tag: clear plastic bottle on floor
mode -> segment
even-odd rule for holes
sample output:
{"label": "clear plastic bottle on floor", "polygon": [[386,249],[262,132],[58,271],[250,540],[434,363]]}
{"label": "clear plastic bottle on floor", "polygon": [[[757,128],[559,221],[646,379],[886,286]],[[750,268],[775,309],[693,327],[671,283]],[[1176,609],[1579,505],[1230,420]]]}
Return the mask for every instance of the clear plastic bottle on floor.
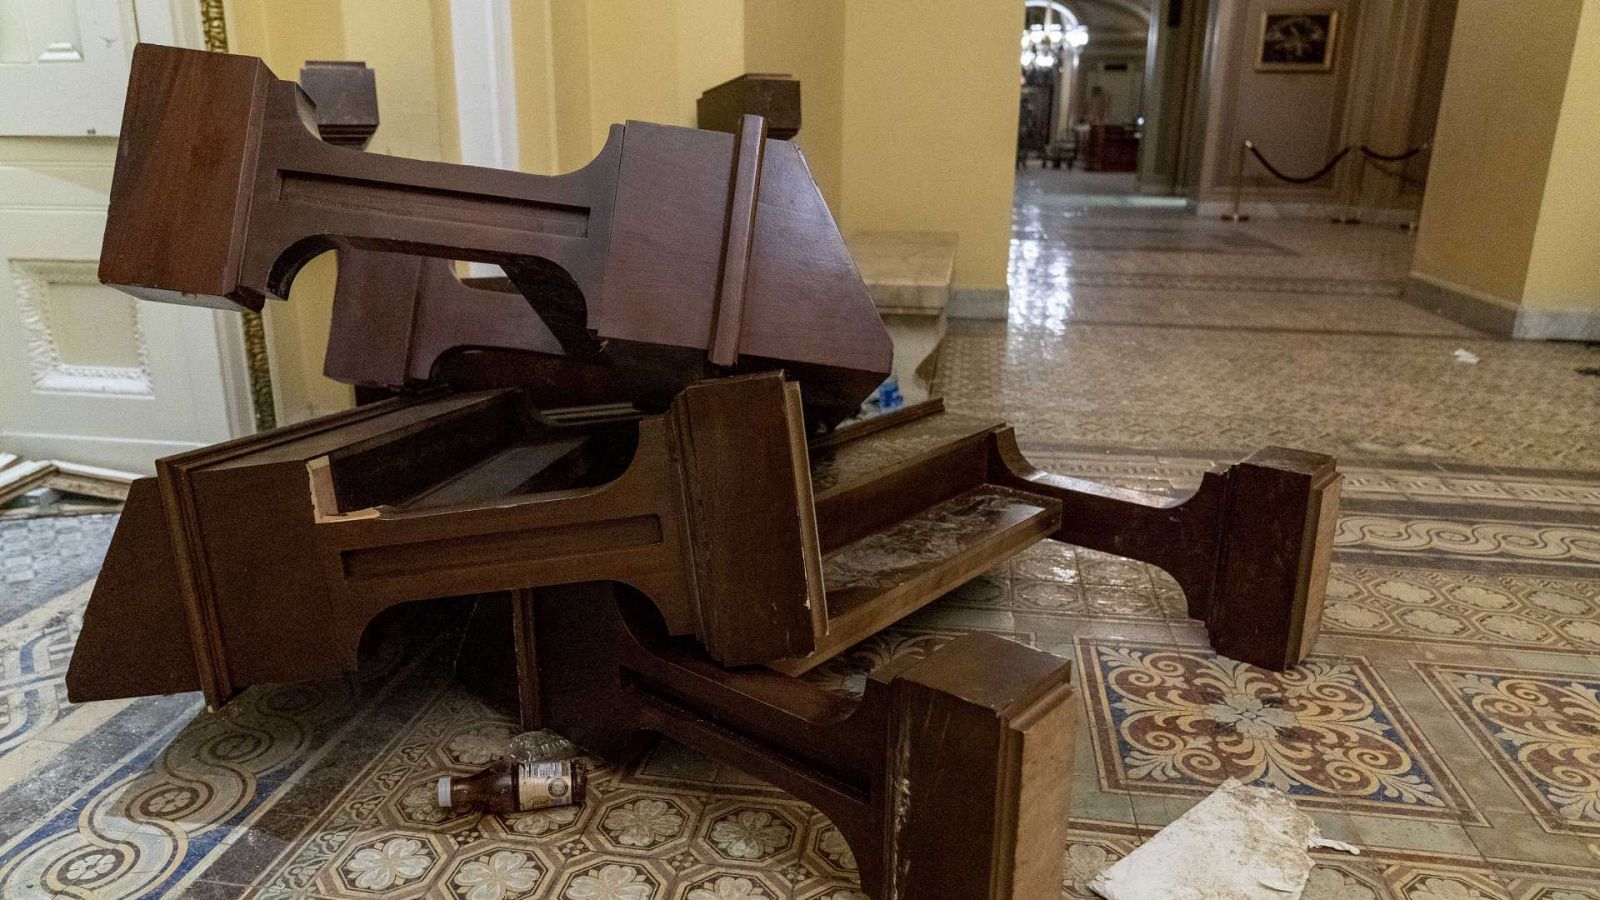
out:
{"label": "clear plastic bottle on floor", "polygon": [[555,732],[546,729],[521,733],[511,738],[508,754],[509,758],[518,760],[541,761],[555,761],[575,759],[580,751],[573,743]]}

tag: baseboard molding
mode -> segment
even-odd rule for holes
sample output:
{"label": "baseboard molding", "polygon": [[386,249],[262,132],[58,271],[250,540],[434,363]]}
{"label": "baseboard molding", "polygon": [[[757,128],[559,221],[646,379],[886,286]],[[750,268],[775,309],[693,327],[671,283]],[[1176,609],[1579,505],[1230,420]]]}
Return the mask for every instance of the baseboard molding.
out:
{"label": "baseboard molding", "polygon": [[1412,271],[1404,283],[1401,298],[1409,304],[1490,335],[1509,338],[1514,334],[1517,310],[1515,305],[1496,297]]}
{"label": "baseboard molding", "polygon": [[1591,342],[1600,340],[1600,312],[1588,311],[1521,310],[1518,316],[1514,338],[1525,340],[1573,341]]}
{"label": "baseboard molding", "polygon": [[1401,297],[1408,303],[1492,336],[1521,340],[1600,341],[1600,312],[1526,309],[1504,299],[1418,272],[1412,272],[1406,281]]}
{"label": "baseboard molding", "polygon": [[[1241,215],[1257,219],[1314,219],[1327,220],[1352,212],[1360,216],[1363,224],[1405,226],[1414,223],[1417,217],[1417,211],[1405,208],[1387,208],[1373,207],[1348,211],[1344,204],[1322,202],[1245,200],[1240,206]],[[1193,205],[1199,218],[1216,218],[1233,212],[1232,200],[1201,200]]]}
{"label": "baseboard molding", "polygon": [[998,321],[1005,321],[1009,310],[1009,288],[999,289],[952,289],[946,313],[948,317],[954,319]]}

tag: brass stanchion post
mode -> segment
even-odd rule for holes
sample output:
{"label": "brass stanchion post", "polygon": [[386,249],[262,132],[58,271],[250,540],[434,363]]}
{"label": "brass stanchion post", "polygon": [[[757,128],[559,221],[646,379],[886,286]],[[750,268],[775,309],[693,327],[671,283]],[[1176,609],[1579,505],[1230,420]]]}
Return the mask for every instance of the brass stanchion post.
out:
{"label": "brass stanchion post", "polygon": [[1243,174],[1246,155],[1253,145],[1251,141],[1247,139],[1242,142],[1238,158],[1233,189],[1232,211],[1221,215],[1220,219],[1224,221],[1237,222],[1249,220],[1249,216],[1241,213]]}
{"label": "brass stanchion post", "polygon": [[1346,188],[1343,208],[1340,213],[1330,218],[1331,222],[1338,224],[1360,224],[1362,220],[1360,201],[1361,192],[1363,187],[1363,178],[1367,160],[1365,155],[1358,147],[1357,154],[1357,171],[1352,185]]}

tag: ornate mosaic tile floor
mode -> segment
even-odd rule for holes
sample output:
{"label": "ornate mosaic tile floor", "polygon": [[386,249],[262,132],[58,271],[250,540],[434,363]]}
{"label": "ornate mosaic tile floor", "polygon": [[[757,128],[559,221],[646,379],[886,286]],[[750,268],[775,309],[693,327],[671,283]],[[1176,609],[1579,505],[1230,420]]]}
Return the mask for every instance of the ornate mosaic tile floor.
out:
{"label": "ornate mosaic tile floor", "polygon": [[[1276,223],[1228,226],[1150,212],[1083,213],[1042,202],[1019,204],[1013,321],[954,329],[943,376],[952,407],[1012,418],[1033,461],[1062,472],[1173,495],[1193,487],[1206,469],[1269,442],[1296,444],[1340,454],[1347,481],[1322,637],[1308,663],[1280,676],[1213,655],[1171,579],[1151,566],[1055,544],[1035,548],[813,673],[818,683],[845,694],[860,692],[866,671],[902,653],[923,653],[967,629],[987,630],[1074,659],[1083,705],[1064,896],[1087,897],[1085,884],[1229,775],[1288,790],[1330,836],[1359,844],[1361,857],[1318,851],[1310,900],[1600,900],[1600,381],[1573,371],[1600,362],[1593,347],[1501,343],[1474,336],[1394,300],[1409,250],[1405,236],[1379,229]],[[60,683],[110,518],[87,518],[0,525],[0,897],[569,898],[576,900],[859,900],[850,850],[817,812],[761,783],[667,743],[640,760],[602,764],[585,807],[517,816],[448,816],[431,805],[431,780],[480,767],[512,725],[450,680],[458,635],[431,619],[382,641],[360,674],[330,681],[252,689],[217,715],[202,712],[196,695],[70,706]],[[1477,367],[1453,361],[1456,346],[1480,354]]]}

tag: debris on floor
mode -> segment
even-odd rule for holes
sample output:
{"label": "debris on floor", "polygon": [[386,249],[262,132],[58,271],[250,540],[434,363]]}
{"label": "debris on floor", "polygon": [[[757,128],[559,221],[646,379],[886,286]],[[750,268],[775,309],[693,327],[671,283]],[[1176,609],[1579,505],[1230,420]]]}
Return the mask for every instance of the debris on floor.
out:
{"label": "debris on floor", "polygon": [[1480,361],[1480,357],[1476,354],[1463,348],[1457,348],[1453,354],[1456,361],[1463,364],[1476,364]]}
{"label": "debris on floor", "polygon": [[11,453],[0,452],[0,518],[116,512],[126,500],[131,482],[141,476],[133,473],[57,460],[26,461]]}
{"label": "debris on floor", "polygon": [[1310,816],[1298,810],[1287,794],[1268,788],[1248,787],[1230,778],[1207,797],[1128,855],[1096,876],[1088,887],[1109,900],[1299,900],[1314,865],[1306,851],[1320,846],[1359,854],[1354,846],[1322,838]]}

